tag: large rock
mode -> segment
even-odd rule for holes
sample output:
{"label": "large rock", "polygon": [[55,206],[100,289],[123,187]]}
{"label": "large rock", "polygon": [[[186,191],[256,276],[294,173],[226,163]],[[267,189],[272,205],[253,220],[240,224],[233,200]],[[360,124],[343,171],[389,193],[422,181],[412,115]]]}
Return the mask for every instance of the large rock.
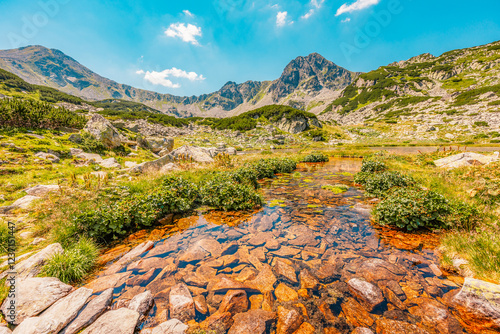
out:
{"label": "large rock", "polygon": [[48,160],[54,163],[58,163],[60,160],[60,158],[53,154],[43,152],[39,152],[35,154],[35,157]]}
{"label": "large rock", "polygon": [[493,156],[488,156],[476,153],[469,152],[465,152],[441,159],[433,161],[437,167],[447,168],[451,169],[456,168],[467,166],[478,165],[486,165],[499,160],[499,152],[495,152]]}
{"label": "large rock", "polygon": [[13,334],[44,334],[57,333],[76,317],[78,313],[92,294],[92,290],[84,288],[80,288],[69,295],[59,300],[48,309],[42,313],[39,317],[29,318],[24,321],[14,330]]}
{"label": "large rock", "polygon": [[187,330],[189,327],[177,319],[172,319],[170,320],[165,322],[154,328],[150,329],[149,328],[144,330],[139,333],[142,334],[185,334]]}
{"label": "large rock", "polygon": [[376,307],[382,303],[384,299],[382,292],[378,287],[370,283],[363,280],[356,278],[354,278],[350,280],[349,279],[348,284],[349,290],[368,311],[372,311]]}
{"label": "large rock", "polygon": [[5,326],[2,325],[4,324],[0,324],[0,334],[12,334],[12,331],[8,328]]}
{"label": "large rock", "polygon": [[48,259],[49,259],[56,254],[63,253],[63,248],[58,242],[53,244],[49,245],[39,252],[18,264],[16,267],[17,274],[17,278],[21,280],[27,278],[36,277],[41,271],[41,269]]}
{"label": "large rock", "polygon": [[257,309],[242,313],[237,314],[233,317],[234,323],[227,334],[263,334],[267,332],[267,330],[276,319],[276,313],[267,311],[260,309]]}
{"label": "large rock", "polygon": [[172,287],[169,295],[169,299],[170,317],[178,319],[182,321],[187,321],[191,320],[195,318],[195,308],[193,299],[190,292],[188,288],[185,284],[181,283]]}
{"label": "large rock", "polygon": [[133,334],[137,325],[140,316],[138,312],[131,310],[127,308],[119,308],[121,309],[106,312],[101,316],[90,326],[80,334]]}
{"label": "large rock", "polygon": [[219,307],[219,313],[223,313],[228,312],[232,315],[239,313],[244,312],[248,310],[249,304],[246,292],[243,290],[231,290],[226,293]]}
{"label": "large rock", "polygon": [[6,298],[2,305],[1,310],[8,321],[16,325],[20,323],[26,318],[36,316],[56,302],[58,300],[64,297],[72,290],[72,286],[63,283],[56,278],[46,278],[37,277],[33,278],[30,278],[17,282],[16,287],[18,291],[15,302],[15,308],[16,315],[14,320],[9,315],[11,314],[9,308],[11,304],[11,298]]}
{"label": "large rock", "polygon": [[103,116],[98,114],[94,114],[85,126],[84,130],[91,134],[95,138],[104,144],[107,148],[113,148],[117,147],[121,145],[121,137],[116,128],[107,120]]}
{"label": "large rock", "polygon": [[500,285],[498,285],[471,278],[466,278],[463,286],[459,293],[452,299],[452,305],[460,315],[462,321],[471,327],[477,329],[477,332],[486,333],[491,333],[500,331]]}
{"label": "large rock", "polygon": [[38,185],[34,186],[24,190],[27,194],[32,196],[43,197],[47,195],[48,193],[57,191],[61,188],[60,187],[59,185]]}
{"label": "large rock", "polygon": [[205,163],[211,163],[215,161],[211,156],[207,149],[200,147],[185,145],[173,151],[172,151],[171,155],[178,159],[187,158],[191,158],[194,162]]}
{"label": "large rock", "polygon": [[174,144],[174,139],[170,138],[156,137],[147,137],[143,138],[141,137],[138,141],[141,146],[147,149],[148,149],[154,153],[158,153],[163,151],[164,153],[162,156],[169,153],[173,150]]}
{"label": "large rock", "polygon": [[15,201],[12,205],[12,207],[17,208],[28,209],[34,201],[40,199],[40,197],[29,195],[27,195]]}
{"label": "large rock", "polygon": [[153,304],[153,297],[150,291],[148,290],[144,292],[135,296],[130,302],[128,306],[128,308],[137,312],[141,315],[145,315],[148,310],[150,309]]}
{"label": "large rock", "polygon": [[60,334],[73,334],[78,332],[82,329],[88,326],[94,322],[98,317],[102,315],[111,304],[113,297],[113,289],[111,288],[104,291],[98,296],[91,300],[72,322],[62,331],[61,330]]}
{"label": "large rock", "polygon": [[284,117],[274,124],[276,127],[283,131],[288,132],[293,134],[297,134],[307,130],[311,127],[311,125],[318,127],[322,127],[318,120],[315,118],[309,118],[299,115],[292,118],[286,118]]}
{"label": "large rock", "polygon": [[143,173],[149,171],[154,172],[152,171],[157,171],[169,163],[171,163],[175,161],[175,157],[170,154],[166,154],[168,155],[163,156],[157,160],[145,162],[136,166],[130,168],[130,172],[133,173]]}
{"label": "large rock", "polygon": [[106,168],[121,168],[121,166],[116,159],[112,157],[113,158],[110,158],[103,160],[100,162],[99,163],[100,166]]}

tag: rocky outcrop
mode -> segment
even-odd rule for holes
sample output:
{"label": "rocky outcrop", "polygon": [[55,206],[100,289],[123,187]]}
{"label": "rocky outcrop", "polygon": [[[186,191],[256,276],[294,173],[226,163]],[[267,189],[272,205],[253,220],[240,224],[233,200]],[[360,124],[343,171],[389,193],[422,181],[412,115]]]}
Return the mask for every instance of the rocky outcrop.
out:
{"label": "rocky outcrop", "polygon": [[310,118],[300,115],[299,116],[295,116],[291,118],[283,118],[275,123],[275,126],[281,130],[289,133],[296,134],[303,132],[311,128],[311,126],[322,127],[322,126],[316,118]]}
{"label": "rocky outcrop", "polygon": [[117,310],[108,311],[101,316],[90,326],[84,330],[81,334],[133,334],[137,325],[140,316],[138,312],[131,310],[127,308],[121,308]]}
{"label": "rocky outcrop", "polygon": [[115,127],[105,118],[101,115],[94,113],[86,125],[84,130],[91,134],[92,136],[104,144],[107,148],[114,148],[120,146],[122,141],[120,135]]}
{"label": "rocky outcrop", "polygon": [[13,334],[38,334],[57,333],[76,317],[80,309],[83,307],[87,300],[92,294],[92,290],[84,288],[80,288],[67,296],[59,300],[55,303],[38,317],[29,318],[25,320],[14,330]]}
{"label": "rocky outcrop", "polygon": [[175,150],[170,154],[177,159],[192,159],[192,161],[200,163],[211,163],[215,161],[209,152],[208,149],[200,147],[185,145]]}
{"label": "rocky outcrop", "polygon": [[488,156],[476,153],[469,152],[465,152],[448,157],[433,161],[437,167],[452,169],[462,167],[478,165],[486,165],[499,160],[499,152],[495,152],[493,156]]}
{"label": "rocky outcrop", "polygon": [[52,192],[55,192],[60,190],[60,186],[58,185],[38,185],[34,186],[24,190],[27,194],[32,196],[43,197],[47,195]]}
{"label": "rocky outcrop", "polygon": [[460,315],[463,321],[477,332],[486,333],[491,333],[500,331],[500,285],[498,285],[471,278],[466,278],[463,286],[459,293],[455,295],[452,301],[452,305]]}
{"label": "rocky outcrop", "polygon": [[43,278],[35,277],[16,282],[17,284],[18,294],[15,301],[16,307],[15,311],[16,313],[15,319],[10,318],[11,313],[9,308],[11,304],[11,298],[6,298],[2,305],[1,310],[8,321],[11,321],[15,324],[19,324],[27,318],[36,316],[60,299],[64,297],[72,290],[71,286],[63,283],[59,280],[55,278]]}
{"label": "rocky outcrop", "polygon": [[[55,254],[64,252],[62,247],[59,243],[55,243],[46,247],[34,255],[16,265],[17,279],[21,279],[20,280],[37,276],[41,271],[42,266],[46,263],[47,260]],[[5,274],[2,274],[0,278],[3,278]]]}
{"label": "rocky outcrop", "polygon": [[133,173],[155,172],[162,169],[166,165],[175,161],[175,157],[170,154],[168,154],[156,160],[145,162],[130,168],[129,170],[132,174]]}
{"label": "rocky outcrop", "polygon": [[165,155],[169,153],[173,150],[174,144],[174,139],[170,138],[158,137],[139,137],[137,141],[142,147],[149,150],[154,153],[164,152],[161,156]]}
{"label": "rocky outcrop", "polygon": [[111,304],[113,297],[113,289],[109,289],[104,291],[98,296],[91,300],[72,322],[68,324],[68,326],[62,330],[60,334],[73,334],[77,333],[82,329],[92,324],[98,317],[102,315]]}
{"label": "rocky outcrop", "polygon": [[43,152],[39,152],[35,154],[35,157],[48,160],[54,163],[58,163],[60,160],[60,158],[53,154]]}

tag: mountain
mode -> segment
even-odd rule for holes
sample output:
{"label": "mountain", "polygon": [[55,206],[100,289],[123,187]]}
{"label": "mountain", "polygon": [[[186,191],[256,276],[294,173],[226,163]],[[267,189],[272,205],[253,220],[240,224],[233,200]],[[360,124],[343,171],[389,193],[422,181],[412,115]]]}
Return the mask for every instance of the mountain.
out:
{"label": "mountain", "polygon": [[278,104],[288,105],[303,110],[318,112],[327,104],[337,98],[341,90],[351,83],[359,75],[336,65],[315,52],[307,57],[299,57],[288,64],[280,78],[271,82],[248,81],[241,84],[229,82],[216,92],[199,96],[182,97],[139,89],[110,80],[93,72],[59,50],[49,49],[42,46],[29,46],[17,49],[0,50],[0,68],[13,73],[31,84],[42,85],[54,88],[66,93],[80,97],[90,101],[117,99],[142,103],[161,112],[179,117],[196,116],[208,116],[225,117],[242,113],[265,105]]}
{"label": "mountain", "polygon": [[[396,62],[359,76],[343,90],[340,97],[327,106],[319,118],[324,121],[331,121],[343,125],[367,124],[374,122],[396,123],[400,124],[411,122],[429,128],[444,124],[450,129],[461,127],[469,132],[477,132],[477,127],[494,128],[500,126],[499,114],[500,108],[500,41],[486,45],[450,51],[436,57],[428,53],[417,56],[405,61]],[[410,126],[406,131],[410,134],[413,130]]]}

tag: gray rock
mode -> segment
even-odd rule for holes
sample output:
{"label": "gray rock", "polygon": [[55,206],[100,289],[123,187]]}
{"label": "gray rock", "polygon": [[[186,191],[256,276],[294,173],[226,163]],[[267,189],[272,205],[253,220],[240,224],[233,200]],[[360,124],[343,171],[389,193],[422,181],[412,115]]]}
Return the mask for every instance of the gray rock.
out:
{"label": "gray rock", "polygon": [[111,304],[113,297],[113,288],[109,288],[101,293],[101,294],[90,301],[80,313],[60,334],[73,334],[78,332],[82,329],[92,324],[98,317],[102,315]]}
{"label": "gray rock", "polygon": [[156,327],[151,329],[151,328],[146,329],[140,332],[140,334],[185,334],[187,330],[189,327],[177,319],[172,319],[170,320],[165,322]]}
{"label": "gray rock", "polygon": [[48,160],[54,163],[58,163],[60,160],[60,158],[53,154],[43,152],[39,152],[34,155],[39,158]]}
{"label": "gray rock", "polygon": [[226,150],[226,153],[230,155],[237,155],[237,151],[236,148],[230,147],[229,146]]}
{"label": "gray rock", "polygon": [[79,134],[71,134],[68,139],[71,142],[76,143],[78,144],[82,142],[82,136]]}
{"label": "gray rock", "polygon": [[0,323],[0,334],[12,334],[12,331],[8,328],[4,326],[3,327]]}
{"label": "gray rock", "polygon": [[138,164],[137,162],[131,161],[126,161],[124,164],[126,168],[132,168],[137,166]]}
{"label": "gray rock", "polygon": [[185,284],[181,283],[172,287],[169,296],[169,301],[170,317],[178,319],[182,321],[187,321],[191,320],[195,318],[195,310],[194,301],[188,288]]}
{"label": "gray rock", "polygon": [[84,130],[88,132],[95,138],[104,144],[107,148],[113,148],[117,147],[121,145],[121,137],[116,128],[106,119],[102,115],[94,114],[85,126]]}
{"label": "gray rock", "polygon": [[61,188],[60,187],[59,185],[37,185],[35,186],[24,190],[27,194],[32,196],[43,197],[47,195],[48,193],[57,191]]}
{"label": "gray rock", "polygon": [[480,333],[482,328],[485,332],[496,331],[500,330],[500,285],[495,284],[471,278],[465,278],[464,285],[458,294],[456,294],[452,300],[453,305],[463,319],[468,319],[468,324],[474,324]]}
{"label": "gray rock", "polygon": [[75,157],[84,160],[88,162],[100,163],[104,160],[102,158],[99,154],[87,153],[80,153],[73,156]]}
{"label": "gray rock", "polygon": [[140,145],[144,148],[151,150],[154,153],[164,152],[164,155],[169,153],[173,150],[174,144],[174,139],[170,138],[158,137],[146,137],[144,138],[140,137],[138,141]]}
{"label": "gray rock", "polygon": [[64,297],[72,290],[71,286],[63,283],[56,278],[44,278],[37,277],[33,278],[29,278],[22,281],[18,281],[16,286],[18,290],[18,293],[16,301],[16,309],[17,315],[15,320],[9,318],[9,307],[11,300],[10,298],[6,298],[2,305],[1,310],[9,322],[11,321],[15,324],[20,324],[25,318],[36,316],[56,302],[58,300]]}
{"label": "gray rock", "polygon": [[179,158],[183,157],[186,158],[191,158],[194,162],[205,163],[211,163],[215,161],[211,156],[207,151],[207,150],[201,147],[191,146],[185,145],[175,150],[171,153],[174,157]]}
{"label": "gray rock", "polygon": [[373,309],[384,301],[384,298],[381,290],[376,286],[366,281],[357,278],[353,278],[348,281],[348,287],[351,292],[360,302],[368,311],[372,311]]}
{"label": "gray rock", "polygon": [[488,156],[476,153],[469,152],[465,152],[440,159],[434,161],[434,164],[438,167],[447,168],[451,169],[456,168],[475,165],[475,164],[486,165],[499,160],[499,152],[495,152],[493,156]]}
{"label": "gray rock", "polygon": [[76,317],[78,313],[92,294],[92,290],[85,288],[80,288],[55,303],[48,309],[42,313],[39,317],[29,318],[24,321],[14,330],[13,334],[44,334],[57,333]]}
{"label": "gray rock", "polygon": [[105,168],[121,168],[121,166],[118,162],[114,157],[113,157],[101,161],[100,163],[99,161],[99,165]]}
{"label": "gray rock", "polygon": [[83,153],[85,152],[81,149],[73,148],[72,148],[70,150],[70,155],[72,156],[76,156]]}
{"label": "gray rock", "polygon": [[150,291],[148,290],[136,296],[129,302],[128,308],[137,312],[142,316],[142,315],[146,315],[146,312],[152,307],[153,303],[153,297]]}
{"label": "gray rock", "polygon": [[136,166],[130,169],[131,174],[132,173],[142,173],[150,171],[157,171],[167,164],[173,162],[175,159],[172,155],[168,154],[156,160],[143,163]]}
{"label": "gray rock", "polygon": [[15,201],[12,205],[13,207],[18,208],[26,209],[30,207],[33,201],[40,199],[39,197],[30,195],[27,195]]}
{"label": "gray rock", "polygon": [[39,252],[33,255],[27,259],[17,264],[16,268],[17,274],[17,278],[21,280],[27,278],[35,277],[41,272],[41,268],[50,257],[57,253],[63,253],[63,248],[58,242],[53,244],[49,245]]}
{"label": "gray rock", "polygon": [[140,316],[138,312],[131,310],[127,308],[119,308],[121,309],[106,312],[101,316],[91,325],[80,334],[133,334],[137,325]]}

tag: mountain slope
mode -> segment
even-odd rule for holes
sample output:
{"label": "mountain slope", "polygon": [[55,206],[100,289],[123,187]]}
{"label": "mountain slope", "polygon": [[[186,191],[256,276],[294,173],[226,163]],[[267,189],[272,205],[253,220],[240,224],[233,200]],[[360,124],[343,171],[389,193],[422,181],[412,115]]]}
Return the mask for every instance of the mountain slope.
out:
{"label": "mountain slope", "polygon": [[362,74],[351,84],[345,88],[340,97],[327,106],[321,116],[322,120],[334,120],[342,124],[358,124],[370,120],[385,120],[394,122],[401,119],[414,119],[421,118],[422,114],[426,114],[440,122],[444,118],[450,119],[452,115],[458,116],[463,114],[494,111],[498,110],[500,95],[500,42],[495,42],[490,44],[466,49],[450,51],[438,57],[427,54],[422,55],[381,67],[377,70]]}
{"label": "mountain slope", "polygon": [[273,104],[289,105],[302,110],[320,111],[322,105],[335,99],[343,88],[359,75],[340,67],[316,53],[305,57],[298,57],[287,66],[279,79],[271,82],[248,81],[241,84],[229,82],[216,92],[199,96],[183,97],[143,90],[114,82],[95,73],[60,51],[39,46],[29,46],[23,48],[8,50],[0,50],[0,67],[17,75],[31,84],[45,85],[88,100],[120,99],[142,103],[168,114],[182,117],[191,116],[211,116],[224,117],[237,114],[263,106]]}

